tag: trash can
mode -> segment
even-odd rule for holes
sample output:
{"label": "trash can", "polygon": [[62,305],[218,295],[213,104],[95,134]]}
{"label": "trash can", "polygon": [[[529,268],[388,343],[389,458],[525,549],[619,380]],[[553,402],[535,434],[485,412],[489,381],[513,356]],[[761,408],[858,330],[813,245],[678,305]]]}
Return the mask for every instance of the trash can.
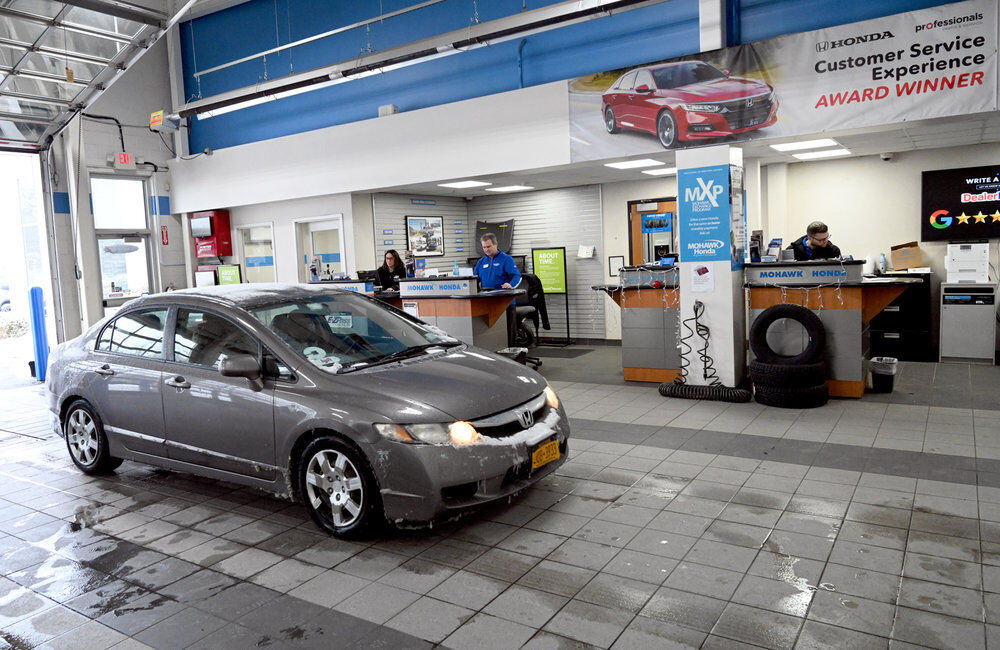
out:
{"label": "trash can", "polygon": [[891,357],[875,357],[870,360],[870,369],[872,373],[872,386],[873,392],[880,393],[889,393],[893,392],[894,382],[894,378],[897,372],[898,364],[898,359]]}

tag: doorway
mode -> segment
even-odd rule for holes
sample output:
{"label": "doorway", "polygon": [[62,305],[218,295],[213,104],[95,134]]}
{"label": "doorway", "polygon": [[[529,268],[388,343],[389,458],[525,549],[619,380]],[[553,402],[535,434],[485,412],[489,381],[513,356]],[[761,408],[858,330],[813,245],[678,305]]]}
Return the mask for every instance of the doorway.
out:
{"label": "doorway", "polygon": [[677,208],[676,197],[628,201],[629,241],[629,265],[636,266],[646,263],[656,263],[665,257],[671,256],[678,257],[679,245],[677,231]]}
{"label": "doorway", "polygon": [[239,254],[244,266],[244,272],[243,282],[252,283],[275,282],[277,278],[276,273],[273,236],[273,227],[271,223],[237,226],[237,241],[239,249]]}
{"label": "doorway", "polygon": [[126,177],[108,177],[91,175],[91,199],[95,231],[97,239],[101,275],[102,297],[105,316],[114,313],[127,301],[150,291],[152,280],[147,187],[144,178]]}
{"label": "doorway", "polygon": [[304,282],[316,280],[337,278],[345,272],[344,255],[343,221],[341,215],[330,217],[319,217],[315,219],[297,221],[295,225],[296,231],[297,253],[301,262],[299,266],[299,281]]}
{"label": "doorway", "polygon": [[4,254],[0,260],[0,388],[12,388],[32,384],[28,362],[34,360],[34,336],[31,323],[30,290],[35,287],[40,288],[44,306],[45,343],[50,347],[57,343],[56,318],[57,305],[54,300],[44,206],[40,159],[37,154],[0,152],[0,236],[4,242]]}

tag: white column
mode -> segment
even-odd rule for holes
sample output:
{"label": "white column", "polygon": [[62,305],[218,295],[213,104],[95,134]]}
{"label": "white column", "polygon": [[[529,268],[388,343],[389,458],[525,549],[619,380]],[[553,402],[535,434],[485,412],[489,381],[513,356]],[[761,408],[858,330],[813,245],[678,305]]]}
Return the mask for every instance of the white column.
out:
{"label": "white column", "polygon": [[85,329],[103,317],[103,295],[101,282],[99,252],[91,207],[89,175],[87,168],[82,135],[82,118],[76,117],[62,133],[63,153],[66,169],[67,186],[72,220],[75,225],[76,238],[74,245],[77,249],[82,327]]}
{"label": "white column", "polygon": [[[742,381],[745,371],[745,302],[742,256],[734,263],[734,248],[742,222],[742,195],[743,179],[742,150],[724,146],[677,151],[676,158],[678,173],[678,210],[680,237],[680,318],[683,322],[693,316],[696,300],[705,306],[699,322],[711,329],[707,354],[711,357],[717,378],[725,386],[735,386]],[[688,355],[687,382],[692,385],[708,385],[715,380],[704,378],[705,368],[697,352],[705,343],[696,334],[686,342],[693,348]],[[680,336],[687,336],[689,330],[681,324]],[[688,324],[694,329],[693,320]]]}

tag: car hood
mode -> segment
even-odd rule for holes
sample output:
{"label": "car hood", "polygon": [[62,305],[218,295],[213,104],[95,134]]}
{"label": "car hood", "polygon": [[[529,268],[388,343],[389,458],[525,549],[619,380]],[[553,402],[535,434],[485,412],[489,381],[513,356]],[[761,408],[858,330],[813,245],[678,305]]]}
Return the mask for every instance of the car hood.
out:
{"label": "car hood", "polygon": [[392,401],[413,406],[430,406],[457,420],[472,420],[508,409],[532,399],[545,389],[546,381],[540,375],[522,365],[482,350],[462,347],[395,364],[375,367],[368,371],[357,371],[335,376],[337,381],[347,383],[355,390],[369,392],[385,400],[388,408],[393,408]]}
{"label": "car hood", "polygon": [[683,101],[725,101],[770,92],[770,87],[759,81],[735,77],[730,77],[691,85],[660,92],[666,96],[670,96]]}

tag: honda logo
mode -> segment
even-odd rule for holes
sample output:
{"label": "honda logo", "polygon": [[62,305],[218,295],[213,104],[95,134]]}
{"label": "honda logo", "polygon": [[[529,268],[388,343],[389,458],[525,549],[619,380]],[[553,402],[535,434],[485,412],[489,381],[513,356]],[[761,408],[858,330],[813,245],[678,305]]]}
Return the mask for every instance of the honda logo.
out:
{"label": "honda logo", "polygon": [[534,422],[533,414],[530,410],[526,409],[522,411],[518,411],[516,414],[517,419],[521,426],[526,429],[532,426]]}
{"label": "honda logo", "polygon": [[817,52],[824,52],[828,50],[830,45],[829,41],[822,41],[815,44],[815,48]]}

